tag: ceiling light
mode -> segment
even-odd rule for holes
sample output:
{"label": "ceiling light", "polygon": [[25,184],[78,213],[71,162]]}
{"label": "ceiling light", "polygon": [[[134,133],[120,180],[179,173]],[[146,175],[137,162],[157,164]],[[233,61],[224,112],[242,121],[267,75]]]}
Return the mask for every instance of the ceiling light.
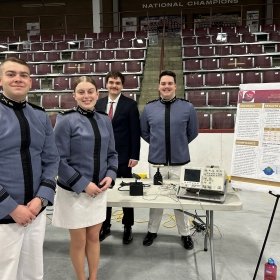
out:
{"label": "ceiling light", "polygon": [[24,8],[32,8],[41,7],[44,5],[40,3],[34,3],[32,4],[22,4],[21,6]]}
{"label": "ceiling light", "polygon": [[22,4],[21,6],[25,8],[32,8],[47,7],[53,7],[64,6],[66,5],[65,2],[52,2],[50,3],[32,3]]}
{"label": "ceiling light", "polygon": [[51,7],[64,6],[66,5],[65,2],[54,2],[50,3],[44,3],[44,6],[48,7],[47,6]]}

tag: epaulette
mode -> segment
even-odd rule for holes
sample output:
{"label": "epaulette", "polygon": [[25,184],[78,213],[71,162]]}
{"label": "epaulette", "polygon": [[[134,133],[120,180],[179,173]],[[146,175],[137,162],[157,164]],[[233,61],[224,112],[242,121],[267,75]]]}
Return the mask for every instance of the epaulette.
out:
{"label": "epaulette", "polygon": [[189,100],[182,98],[176,98],[183,101],[190,102]]}
{"label": "epaulette", "polygon": [[75,108],[72,108],[72,109],[61,111],[60,110],[59,114],[64,115],[75,112],[77,112]]}
{"label": "epaulette", "polygon": [[152,103],[158,101],[160,99],[158,98],[147,102],[146,104]]}
{"label": "epaulette", "polygon": [[46,110],[42,107],[32,103],[28,102],[27,102],[32,108],[37,109],[43,111],[44,111]]}
{"label": "epaulette", "polygon": [[96,110],[96,112],[101,114],[108,115],[106,112],[102,111],[100,111]]}

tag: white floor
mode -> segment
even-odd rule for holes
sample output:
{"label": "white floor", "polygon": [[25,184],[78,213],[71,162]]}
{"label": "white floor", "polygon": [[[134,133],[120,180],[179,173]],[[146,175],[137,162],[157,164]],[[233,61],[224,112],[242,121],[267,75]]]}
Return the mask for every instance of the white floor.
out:
{"label": "white floor", "polygon": [[[203,250],[204,232],[194,233],[195,249],[190,251],[184,250],[174,222],[173,211],[165,211],[158,237],[150,247],[143,247],[142,242],[147,230],[148,209],[135,209],[134,241],[129,245],[122,245],[121,209],[113,208],[114,214],[112,221],[112,235],[101,243],[101,257],[99,271],[99,280],[198,280],[211,280],[210,253]],[[248,280],[253,278],[259,256],[276,198],[266,193],[241,191],[237,192],[243,203],[243,210],[232,212],[215,212],[214,217],[215,228],[214,233],[214,238],[216,269],[217,280]],[[48,224],[45,238],[44,251],[45,280],[75,279],[68,252],[69,239],[67,230],[57,229]],[[263,280],[264,263],[270,256],[280,263],[280,246],[279,239],[280,217],[278,207],[256,279]]]}

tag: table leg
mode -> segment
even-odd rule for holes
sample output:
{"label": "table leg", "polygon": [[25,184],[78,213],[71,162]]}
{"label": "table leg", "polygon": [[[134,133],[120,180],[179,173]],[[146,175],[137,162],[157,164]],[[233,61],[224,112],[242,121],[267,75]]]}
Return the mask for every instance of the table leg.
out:
{"label": "table leg", "polygon": [[209,244],[210,248],[211,264],[212,276],[212,280],[216,280],[215,260],[214,249],[213,234],[214,226],[213,219],[213,215],[214,215],[212,210],[210,211],[206,211],[206,215],[209,219],[210,223],[209,232]]}
{"label": "table leg", "polygon": [[208,243],[209,233],[208,229],[210,226],[209,222],[209,218],[208,211],[206,211],[206,219],[205,223],[206,225],[206,229],[204,239],[204,251],[208,251]]}

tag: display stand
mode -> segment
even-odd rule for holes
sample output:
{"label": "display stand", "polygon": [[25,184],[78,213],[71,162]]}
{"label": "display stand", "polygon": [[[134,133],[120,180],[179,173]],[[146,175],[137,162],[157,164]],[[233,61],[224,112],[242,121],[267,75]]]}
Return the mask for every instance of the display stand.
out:
{"label": "display stand", "polygon": [[231,182],[233,188],[244,189],[252,191],[264,191],[276,197],[276,199],[274,207],[258,261],[253,278],[255,280],[271,227],[278,202],[280,196],[279,192],[280,184],[280,172],[278,172],[278,166],[280,166],[280,152],[279,147],[280,135],[279,131],[280,117],[280,83],[258,83],[254,84],[241,84],[238,96],[238,102],[234,138],[233,142]]}
{"label": "display stand", "polygon": [[273,210],[270,221],[266,234],[261,251],[258,261],[255,271],[255,273],[253,279],[254,280],[255,280],[258,272],[259,267],[263,254],[266,244],[270,231],[271,227],[277,207],[280,195],[273,194],[272,191],[269,191],[269,195],[270,194],[276,197],[276,199]]}

